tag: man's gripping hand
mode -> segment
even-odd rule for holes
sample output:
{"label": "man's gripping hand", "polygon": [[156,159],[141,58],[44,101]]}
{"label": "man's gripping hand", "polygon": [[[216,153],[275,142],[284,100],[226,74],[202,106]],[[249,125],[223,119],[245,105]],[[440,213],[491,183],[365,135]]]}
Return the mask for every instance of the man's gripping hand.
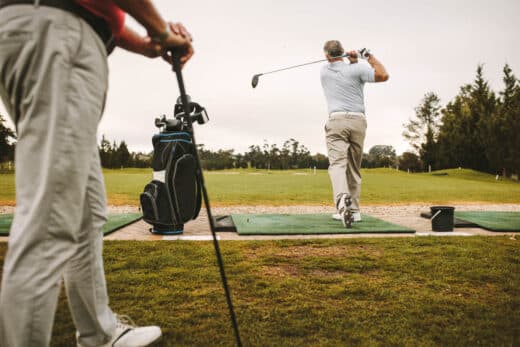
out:
{"label": "man's gripping hand", "polygon": [[366,48],[362,48],[359,52],[360,57],[365,60],[368,60],[372,54],[370,50]]}
{"label": "man's gripping hand", "polygon": [[181,51],[181,67],[193,56],[194,52],[192,44],[193,39],[191,35],[181,23],[173,23],[169,22],[167,27],[159,40],[152,38],[150,39],[150,43],[155,45],[157,54],[162,56],[167,62],[172,63],[172,58],[169,54],[170,50],[175,49]]}
{"label": "man's gripping hand", "polygon": [[354,64],[358,62],[358,55],[359,55],[357,51],[353,50],[346,53],[348,59],[351,64]]}

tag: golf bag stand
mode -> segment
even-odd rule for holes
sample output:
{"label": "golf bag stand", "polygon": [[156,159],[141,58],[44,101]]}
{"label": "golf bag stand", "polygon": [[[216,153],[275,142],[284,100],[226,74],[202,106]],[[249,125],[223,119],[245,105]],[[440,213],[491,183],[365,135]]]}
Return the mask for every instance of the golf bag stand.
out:
{"label": "golf bag stand", "polygon": [[[191,129],[191,143],[194,149],[193,153],[196,169],[196,176],[201,188],[210,228],[212,234],[213,242],[222,283],[225,293],[226,300],[234,333],[237,346],[242,347],[238,326],[235,315],[223,262],[215,229],[215,223],[211,211],[208,194],[206,189],[203,175],[192,125],[193,120],[197,120],[200,124],[204,117],[207,121],[207,115],[202,111],[202,118],[198,117],[195,106],[195,117],[188,116],[184,116],[183,119],[188,129]],[[180,92],[180,103],[182,106],[184,115],[189,115],[193,113],[191,107],[188,95],[186,93],[180,63],[181,52],[172,49],[171,53],[173,62],[173,70],[176,74],[178,85]]]}

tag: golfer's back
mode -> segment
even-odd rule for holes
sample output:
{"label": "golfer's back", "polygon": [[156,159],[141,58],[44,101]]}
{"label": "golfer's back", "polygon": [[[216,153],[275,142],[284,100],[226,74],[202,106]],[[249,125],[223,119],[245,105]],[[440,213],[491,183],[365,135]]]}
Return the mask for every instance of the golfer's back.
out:
{"label": "golfer's back", "polygon": [[374,82],[374,69],[366,64],[362,63],[348,64],[342,61],[336,61],[323,66],[321,70],[321,82],[327,102],[329,115],[333,112],[356,112],[365,113],[363,86],[367,82]]}

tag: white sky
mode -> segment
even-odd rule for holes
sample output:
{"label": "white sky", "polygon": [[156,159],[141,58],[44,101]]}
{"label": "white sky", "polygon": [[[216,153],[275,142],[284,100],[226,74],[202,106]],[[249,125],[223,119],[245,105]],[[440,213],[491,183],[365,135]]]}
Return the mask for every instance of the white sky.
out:
{"label": "white sky", "polygon": [[[365,90],[368,125],[365,152],[374,144],[394,145],[398,154],[410,148],[402,137],[402,124],[414,115],[414,109],[426,92],[433,91],[440,95],[443,105],[457,94],[460,86],[473,80],[477,64],[485,63],[485,75],[495,92],[502,88],[502,69],[506,61],[520,77],[520,47],[518,43],[520,4],[518,0],[413,0],[333,1],[289,0],[192,0],[188,1],[156,0],[156,5],[167,20],[183,22],[194,37],[195,55],[184,70],[186,87],[193,100],[207,107],[211,122],[196,129],[197,140],[211,150],[235,148],[240,153],[252,144],[262,144],[264,140],[281,145],[285,139],[295,138],[308,147],[312,153],[326,153],[323,127],[327,117],[326,106],[319,79],[319,64],[261,77],[257,89],[251,89],[251,79],[254,74],[321,59],[323,43],[330,39],[339,39],[347,50],[369,47],[387,69],[391,80],[381,84],[367,84]],[[162,113],[171,114],[178,92],[175,76],[161,59],[151,60],[119,50],[110,57],[110,86],[106,110],[98,132],[113,140],[125,140],[133,151],[151,151],[151,136],[156,130],[153,124],[154,118]],[[131,27],[140,28],[133,20],[128,20]],[[0,112],[5,115],[5,109],[0,104]]]}

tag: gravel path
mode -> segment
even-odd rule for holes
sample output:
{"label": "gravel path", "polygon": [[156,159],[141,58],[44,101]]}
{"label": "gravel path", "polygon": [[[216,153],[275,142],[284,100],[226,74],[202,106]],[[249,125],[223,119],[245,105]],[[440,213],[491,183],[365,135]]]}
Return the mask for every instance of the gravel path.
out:
{"label": "gravel path", "polygon": [[[217,215],[221,215],[245,213],[255,213],[259,214],[268,213],[292,213],[296,214],[313,213],[334,213],[334,208],[331,206],[313,206],[305,205],[283,206],[271,206],[260,205],[256,206],[238,206],[212,207],[213,214]],[[380,205],[362,207],[362,212],[368,214],[376,214],[380,216],[393,215],[397,214],[404,215],[419,213],[423,211],[429,211],[431,204],[414,204],[410,205],[396,205],[392,206]],[[520,211],[520,204],[454,204],[453,206],[459,211]],[[118,213],[139,212],[139,208],[134,206],[109,206],[109,213]]]}
{"label": "gravel path", "polygon": [[[432,233],[430,220],[419,217],[421,212],[429,211],[431,204],[412,204],[410,205],[398,205],[368,206],[362,207],[362,213],[383,219],[389,222],[402,225],[413,229],[420,233]],[[119,240],[152,240],[175,239],[209,239],[210,232],[204,207],[196,221],[187,222],[183,235],[179,237],[166,237],[149,233],[150,226],[141,220],[118,231],[106,237],[106,239]],[[212,214],[217,215],[244,214],[253,213],[258,214],[281,213],[301,214],[312,213],[334,213],[334,208],[330,206],[310,206],[306,205],[292,206],[260,206],[236,206],[216,207],[212,208]],[[360,237],[359,235],[286,235],[264,236],[240,236],[236,233],[222,232],[218,236],[224,240],[282,239],[299,238],[339,238]],[[520,204],[492,204],[467,203],[451,205],[458,211],[520,211]],[[511,233],[501,233],[489,232],[479,228],[456,229],[463,234],[474,235],[502,235]],[[109,213],[118,213],[139,212],[139,208],[135,206],[109,206]],[[413,234],[363,234],[361,237],[387,237],[391,236],[400,237],[413,237]],[[14,208],[9,206],[0,206],[0,213],[13,213]],[[450,236],[458,233],[445,233]],[[0,238],[0,241],[4,241],[8,238]],[[444,233],[434,233],[439,236]]]}
{"label": "gravel path", "polygon": [[[260,205],[256,206],[237,206],[215,207],[212,208],[214,214],[219,215],[245,213],[256,213],[260,214],[267,213],[293,213],[297,214],[312,213],[333,213],[334,209],[330,206],[313,206],[305,205],[283,206],[271,206]],[[371,214],[382,216],[399,214],[400,215],[406,215],[429,210],[431,204],[413,204],[409,205],[386,205],[362,206],[362,213]],[[499,204],[464,203],[460,204],[451,204],[459,211],[520,211],[520,204]],[[139,206],[124,205],[122,206],[108,206],[109,213],[124,213],[139,212]],[[14,206],[0,206],[0,214],[5,214],[14,213]]]}

